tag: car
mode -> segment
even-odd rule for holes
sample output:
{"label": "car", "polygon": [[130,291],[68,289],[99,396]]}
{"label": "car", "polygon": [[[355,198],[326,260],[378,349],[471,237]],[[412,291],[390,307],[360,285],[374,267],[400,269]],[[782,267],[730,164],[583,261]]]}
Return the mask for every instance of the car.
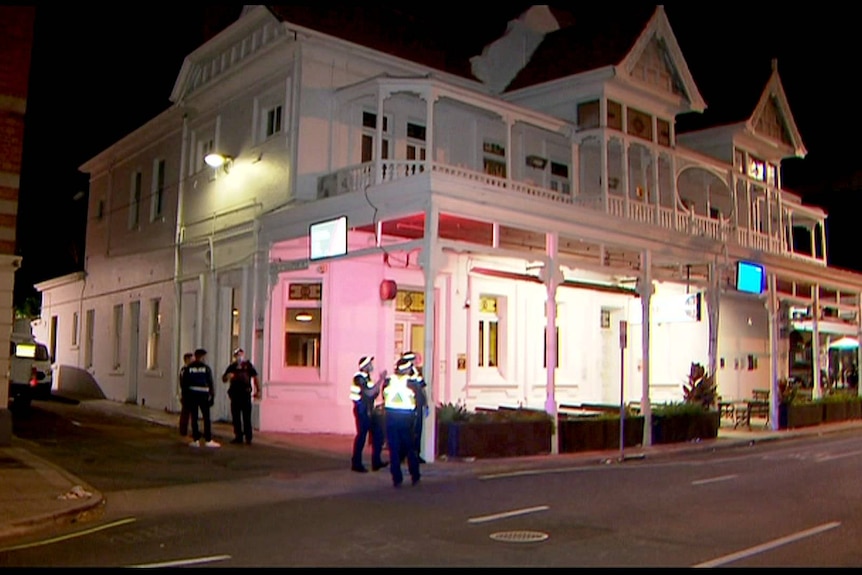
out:
{"label": "car", "polygon": [[16,408],[28,408],[33,399],[47,399],[51,396],[53,385],[53,369],[50,355],[47,346],[34,340],[13,338],[10,345],[9,399]]}

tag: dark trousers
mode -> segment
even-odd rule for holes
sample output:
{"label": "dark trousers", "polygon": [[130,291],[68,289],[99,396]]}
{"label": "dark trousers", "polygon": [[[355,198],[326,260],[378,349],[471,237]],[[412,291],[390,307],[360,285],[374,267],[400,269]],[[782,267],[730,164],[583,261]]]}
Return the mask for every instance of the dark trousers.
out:
{"label": "dark trousers", "polygon": [[424,415],[422,410],[418,410],[415,416],[413,433],[414,435],[414,447],[418,457],[422,450],[421,440],[422,434]]}
{"label": "dark trousers", "polygon": [[251,443],[253,436],[253,430],[251,418],[252,410],[252,403],[251,396],[247,394],[236,394],[231,399],[231,414],[235,440],[240,441],[244,438],[247,443]]}
{"label": "dark trousers", "polygon": [[401,465],[402,457],[406,456],[409,473],[414,483],[419,480],[420,474],[418,454],[415,448],[414,432],[415,426],[415,412],[395,409],[386,409],[385,415],[386,421],[387,442],[390,454],[390,470],[394,486],[399,486],[403,481],[403,475]]}
{"label": "dark trousers", "polygon": [[363,468],[363,461],[362,456],[367,439],[370,433],[371,438],[372,452],[372,467],[377,468],[382,467],[382,461],[381,457],[383,441],[383,430],[379,423],[364,407],[354,404],[353,412],[355,421],[356,430],[351,461],[351,467],[355,469]]}
{"label": "dark trousers", "polygon": [[201,415],[203,420],[203,438],[209,442],[212,438],[212,431],[210,413],[209,397],[207,393],[194,392],[189,394],[190,406],[189,404],[190,414],[189,414],[192,432],[192,436],[195,441],[200,440],[202,436],[198,424],[198,411]]}
{"label": "dark trousers", "polygon": [[182,436],[188,436],[190,415],[190,410],[189,406],[190,400],[185,397],[181,397],[180,404],[181,402],[181,407],[179,419],[179,434]]}

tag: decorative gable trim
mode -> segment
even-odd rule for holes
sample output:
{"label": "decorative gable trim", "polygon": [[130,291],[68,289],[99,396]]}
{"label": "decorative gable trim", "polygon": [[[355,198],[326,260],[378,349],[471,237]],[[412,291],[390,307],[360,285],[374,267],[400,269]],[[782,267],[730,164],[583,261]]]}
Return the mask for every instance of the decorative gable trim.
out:
{"label": "decorative gable trim", "polygon": [[703,112],[706,108],[706,104],[698,90],[668,20],[663,6],[659,5],[632,48],[620,64],[618,68],[623,72],[625,76],[631,78],[642,59],[650,50],[654,50],[657,42],[660,47],[666,53],[667,62],[677,77],[674,81],[678,83],[683,93],[682,97],[688,102],[688,111]]}
{"label": "decorative gable trim", "polygon": [[244,9],[239,19],[208,42],[185,58],[170,98],[172,102],[177,103],[202,87],[246,63],[255,55],[287,35],[286,28],[264,7],[260,6],[253,9]]}
{"label": "decorative gable trim", "polygon": [[[807,153],[796,124],[793,118],[777,68],[777,60],[773,58],[770,78],[752,114],[746,122],[746,129],[754,134],[792,147],[797,157],[804,158]],[[773,123],[777,120],[781,123],[781,127],[785,130],[788,141],[771,133],[767,128],[766,123]]]}

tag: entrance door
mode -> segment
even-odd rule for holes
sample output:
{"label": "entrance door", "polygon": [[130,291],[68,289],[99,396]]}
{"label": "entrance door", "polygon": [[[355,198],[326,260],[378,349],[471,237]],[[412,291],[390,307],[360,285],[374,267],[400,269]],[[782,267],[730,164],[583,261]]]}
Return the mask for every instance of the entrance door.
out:
{"label": "entrance door", "polygon": [[424,364],[424,325],[421,316],[412,316],[397,318],[395,324],[395,334],[394,343],[395,361],[403,353],[407,351],[413,351],[417,357],[416,365],[422,373]]}
{"label": "entrance door", "polygon": [[127,403],[133,403],[137,404],[138,394],[138,374],[139,340],[140,306],[140,301],[134,301],[130,303],[129,342],[129,357],[128,384]]}

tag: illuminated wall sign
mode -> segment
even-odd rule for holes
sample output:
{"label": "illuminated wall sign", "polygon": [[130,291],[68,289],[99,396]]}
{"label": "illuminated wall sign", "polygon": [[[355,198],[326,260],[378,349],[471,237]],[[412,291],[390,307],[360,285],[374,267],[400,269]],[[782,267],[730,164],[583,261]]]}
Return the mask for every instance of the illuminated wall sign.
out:
{"label": "illuminated wall sign", "polygon": [[318,259],[345,255],[347,252],[347,216],[342,216],[337,218],[310,224],[309,229],[309,259],[313,261]]}
{"label": "illuminated wall sign", "polygon": [[702,297],[700,292],[696,293],[684,294],[656,294],[651,297],[652,308],[652,319],[657,323],[663,323],[696,322],[701,320],[701,305]]}
{"label": "illuminated wall sign", "polygon": [[763,266],[757,263],[742,261],[738,261],[736,273],[736,289],[741,292],[747,293],[760,294],[765,290],[765,271]]}

